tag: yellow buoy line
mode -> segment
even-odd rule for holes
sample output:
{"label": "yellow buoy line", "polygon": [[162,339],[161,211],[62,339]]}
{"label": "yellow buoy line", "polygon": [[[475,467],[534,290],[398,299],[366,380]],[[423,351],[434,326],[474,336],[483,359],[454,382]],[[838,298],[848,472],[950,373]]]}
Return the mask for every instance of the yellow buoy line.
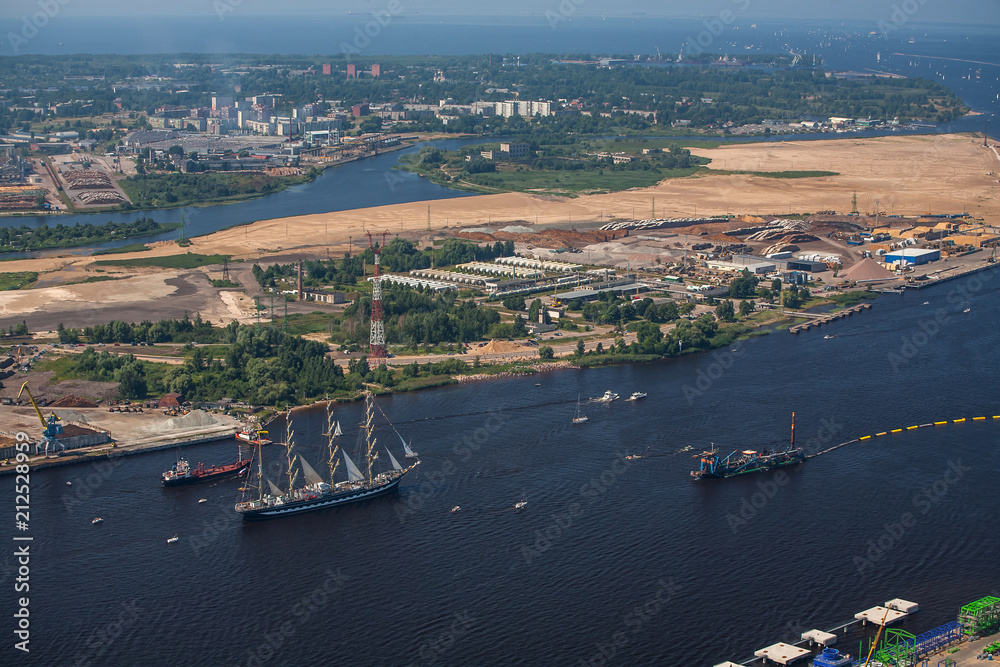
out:
{"label": "yellow buoy line", "polygon": [[962,418],[950,420],[938,421],[889,430],[880,432],[873,435],[866,435],[834,446],[815,454],[808,455],[807,458],[812,458],[835,450],[847,445],[856,443],[907,431],[923,428],[962,423],[968,421],[985,421],[989,419],[996,420],[1000,420],[1000,415],[995,415],[991,417],[982,416],[970,418]]}

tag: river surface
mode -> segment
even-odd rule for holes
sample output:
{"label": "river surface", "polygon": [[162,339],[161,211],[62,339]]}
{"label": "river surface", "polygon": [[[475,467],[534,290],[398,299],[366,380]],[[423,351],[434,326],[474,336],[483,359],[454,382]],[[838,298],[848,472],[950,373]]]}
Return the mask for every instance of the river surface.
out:
{"label": "river surface", "polygon": [[[960,605],[1000,590],[1000,533],[996,529],[1000,490],[1000,421],[968,422],[900,433],[842,447],[785,473],[697,483],[688,476],[694,461],[679,448],[715,444],[722,449],[775,447],[787,442],[791,412],[796,411],[796,441],[812,453],[863,435],[945,419],[999,414],[999,272],[877,300],[871,310],[797,336],[780,330],[735,348],[655,363],[505,379],[377,399],[423,461],[393,497],[338,509],[244,526],[233,511],[238,481],[164,490],[157,479],[177,456],[171,450],[121,459],[114,467],[78,466],[38,472],[31,477],[31,655],[0,647],[2,664],[205,665],[563,665],[610,664],[708,665],[747,658],[755,650],[813,627],[829,628],[893,597],[916,601],[922,609],[905,627],[918,633],[954,619]],[[313,467],[323,471],[322,411],[315,409],[295,415],[296,442]],[[649,392],[645,402],[583,406],[591,422],[571,427],[577,396],[594,397],[607,390]],[[8,550],[0,560],[0,616],[11,626],[13,559]],[[221,463],[236,454],[231,440],[184,450],[191,462]],[[336,409],[348,442],[353,444],[363,406],[354,403]],[[13,533],[13,478],[3,477],[0,486]],[[271,446],[263,451],[273,480],[283,450]],[[402,455],[397,434],[383,428],[378,441]],[[525,493],[527,509],[511,509]]]}

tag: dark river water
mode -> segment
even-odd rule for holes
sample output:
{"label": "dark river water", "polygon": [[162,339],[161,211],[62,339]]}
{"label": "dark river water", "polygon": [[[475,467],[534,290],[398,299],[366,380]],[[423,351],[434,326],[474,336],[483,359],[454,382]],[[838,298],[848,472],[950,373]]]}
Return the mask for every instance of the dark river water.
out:
{"label": "dark river water", "polygon": [[[780,330],[736,348],[655,363],[499,380],[378,399],[423,462],[402,484],[397,498],[244,526],[233,511],[238,482],[164,490],[157,478],[176,458],[172,450],[122,459],[114,467],[78,466],[39,472],[31,477],[31,655],[0,646],[2,664],[159,665],[600,665],[708,665],[752,655],[754,650],[814,627],[829,628],[895,596],[918,602],[922,610],[904,627],[918,633],[954,619],[960,605],[1000,590],[1000,533],[996,530],[1000,497],[1000,419],[924,428],[846,446],[810,460],[798,470],[711,482],[691,481],[691,455],[674,453],[683,446],[774,447],[788,441],[790,413],[796,411],[797,442],[812,452],[864,435],[940,420],[998,414],[1000,272],[900,296],[883,296],[871,310],[795,337]],[[295,416],[296,438],[305,457],[322,470],[322,412],[316,410]],[[598,396],[605,390],[649,392],[646,401],[587,407],[590,423],[571,427],[577,396]],[[6,549],[0,572],[0,618],[13,627],[13,559]],[[188,460],[211,463],[233,458],[236,445],[231,441],[189,448]],[[360,403],[337,409],[350,442],[362,413]],[[4,477],[0,489],[13,524],[13,478]],[[384,429],[379,439],[400,454],[397,435]],[[280,459],[281,449],[265,448],[266,460]],[[511,510],[524,493],[528,508]]]}

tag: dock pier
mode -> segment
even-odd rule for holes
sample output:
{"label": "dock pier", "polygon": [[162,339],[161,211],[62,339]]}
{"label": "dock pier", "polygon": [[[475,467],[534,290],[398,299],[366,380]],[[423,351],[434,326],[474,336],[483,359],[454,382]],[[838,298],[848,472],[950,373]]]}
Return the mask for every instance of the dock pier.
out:
{"label": "dock pier", "polygon": [[784,315],[807,318],[807,321],[789,328],[789,332],[793,334],[797,334],[803,331],[807,331],[814,326],[819,326],[854,314],[871,308],[871,304],[866,302],[849,307],[842,310],[828,313],[793,313],[783,312]]}

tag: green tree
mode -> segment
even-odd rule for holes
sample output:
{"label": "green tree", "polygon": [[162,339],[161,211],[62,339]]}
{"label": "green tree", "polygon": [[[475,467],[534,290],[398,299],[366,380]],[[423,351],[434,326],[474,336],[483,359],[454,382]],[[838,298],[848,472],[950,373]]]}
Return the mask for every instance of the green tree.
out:
{"label": "green tree", "polygon": [[740,302],[739,312],[741,317],[745,318],[749,316],[755,309],[755,303],[752,301],[744,300]]}
{"label": "green tree", "polygon": [[541,346],[539,349],[539,359],[554,359],[554,349],[550,346]]}
{"label": "green tree", "polygon": [[720,320],[730,322],[735,321],[735,310],[732,301],[727,299],[720,302],[716,307],[716,315]]}
{"label": "green tree", "polygon": [[734,298],[746,298],[754,295],[759,281],[757,277],[753,275],[745,268],[740,274],[740,276],[732,281],[729,286],[728,295]]}
{"label": "green tree", "polygon": [[576,348],[576,356],[583,356],[585,352],[585,346],[584,342],[581,338],[577,343]]}

